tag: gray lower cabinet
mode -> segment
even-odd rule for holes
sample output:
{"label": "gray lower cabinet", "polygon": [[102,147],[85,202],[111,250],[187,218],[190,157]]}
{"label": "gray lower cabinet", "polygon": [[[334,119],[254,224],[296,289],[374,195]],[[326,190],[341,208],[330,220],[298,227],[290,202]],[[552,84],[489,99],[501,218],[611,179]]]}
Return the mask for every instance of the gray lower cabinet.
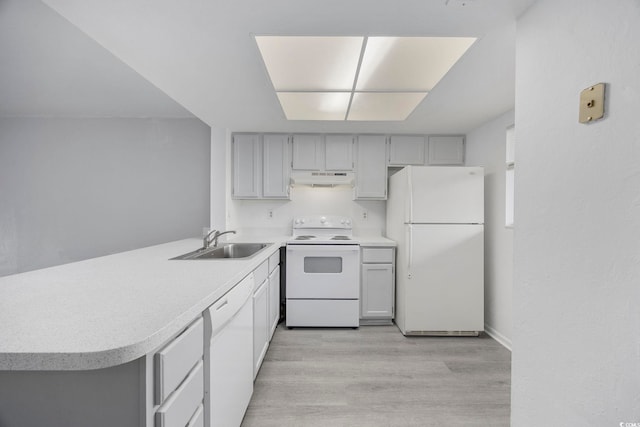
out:
{"label": "gray lower cabinet", "polygon": [[268,267],[268,261],[264,261],[254,272],[255,284],[255,288],[253,298],[253,379],[257,376],[259,370],[267,350],[270,339],[269,304],[269,290]]}
{"label": "gray lower cabinet", "polygon": [[276,251],[254,271],[254,276],[256,281],[256,285],[253,298],[254,314],[253,336],[254,340],[253,348],[254,380],[257,375],[264,359],[270,342],[279,321],[280,313],[280,272],[279,261],[280,263],[279,251]]}
{"label": "gray lower cabinet", "polygon": [[269,340],[272,338],[280,319],[280,252],[276,251],[273,255],[271,255],[268,261],[269,271],[269,323],[270,327]]}
{"label": "gray lower cabinet", "polygon": [[362,247],[361,284],[361,298],[360,325],[375,324],[391,324],[394,313],[394,300],[395,288],[394,271],[395,249],[392,247]]}

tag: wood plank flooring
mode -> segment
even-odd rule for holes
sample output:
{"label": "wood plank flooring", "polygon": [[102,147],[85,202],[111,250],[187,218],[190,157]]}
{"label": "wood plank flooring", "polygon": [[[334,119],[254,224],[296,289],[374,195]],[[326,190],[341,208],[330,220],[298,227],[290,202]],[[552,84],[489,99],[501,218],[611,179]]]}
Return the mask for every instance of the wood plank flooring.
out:
{"label": "wood plank flooring", "polygon": [[287,329],[281,324],[276,331],[254,386],[254,393],[241,427],[392,427],[509,426],[510,408],[510,352],[490,337],[404,337],[395,326],[364,326],[357,329]]}

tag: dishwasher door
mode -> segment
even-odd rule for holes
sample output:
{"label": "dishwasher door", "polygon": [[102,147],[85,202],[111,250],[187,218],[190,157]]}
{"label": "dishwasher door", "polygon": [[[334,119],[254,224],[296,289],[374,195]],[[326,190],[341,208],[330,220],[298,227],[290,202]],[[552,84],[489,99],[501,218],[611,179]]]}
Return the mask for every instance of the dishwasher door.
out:
{"label": "dishwasher door", "polygon": [[253,307],[252,303],[253,281],[252,273],[205,311],[205,333],[210,340],[205,347],[205,425],[212,427],[233,427],[240,426],[253,392]]}

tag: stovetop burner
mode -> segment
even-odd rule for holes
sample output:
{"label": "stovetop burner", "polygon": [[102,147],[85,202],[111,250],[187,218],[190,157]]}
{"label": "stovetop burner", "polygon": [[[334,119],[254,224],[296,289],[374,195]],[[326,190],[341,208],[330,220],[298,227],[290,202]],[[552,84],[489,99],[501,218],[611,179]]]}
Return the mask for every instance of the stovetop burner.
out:
{"label": "stovetop burner", "polygon": [[332,236],[330,240],[351,240],[351,238],[347,236],[341,235]]}
{"label": "stovetop burner", "polygon": [[298,236],[294,239],[297,240],[310,240],[316,237],[317,236],[309,235],[301,235],[303,236]]}

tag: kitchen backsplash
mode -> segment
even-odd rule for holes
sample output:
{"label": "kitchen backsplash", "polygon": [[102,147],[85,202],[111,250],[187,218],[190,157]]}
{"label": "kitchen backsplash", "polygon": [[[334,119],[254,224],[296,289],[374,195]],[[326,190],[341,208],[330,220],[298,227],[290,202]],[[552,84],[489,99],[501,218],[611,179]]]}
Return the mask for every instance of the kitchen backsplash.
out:
{"label": "kitchen backsplash", "polygon": [[377,235],[384,234],[386,201],[353,201],[353,189],[345,186],[327,188],[300,186],[291,187],[291,200],[230,200],[227,219],[228,229],[234,229],[242,232],[261,231],[267,231],[277,234],[290,234],[292,229],[292,218],[307,215],[339,215],[352,217],[354,227],[354,234],[367,235],[373,234]]}

